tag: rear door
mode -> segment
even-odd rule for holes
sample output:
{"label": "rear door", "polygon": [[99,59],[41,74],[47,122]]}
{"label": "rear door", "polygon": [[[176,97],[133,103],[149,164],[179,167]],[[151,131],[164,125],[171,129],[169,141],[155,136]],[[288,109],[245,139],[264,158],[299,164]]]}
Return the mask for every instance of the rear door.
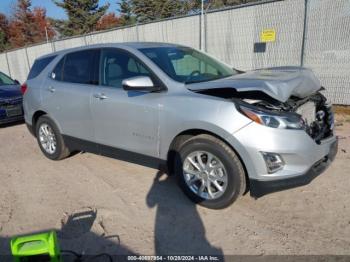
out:
{"label": "rear door", "polygon": [[122,87],[122,81],[127,78],[138,76],[152,76],[151,72],[135,57],[124,50],[113,48],[107,48],[101,50],[100,67],[100,84],[94,91],[91,104],[91,110],[94,126],[96,143],[97,143],[128,151],[150,156],[158,156],[158,138],[159,126],[158,128],[160,103],[163,93],[140,92],[125,91]]}
{"label": "rear door", "polygon": [[99,49],[86,50],[78,51],[66,54],[58,63],[46,81],[42,90],[42,99],[44,108],[60,127],[62,134],[72,137],[87,140],[93,140],[93,128],[91,120],[90,107],[91,96],[93,89],[98,83],[98,71]]}

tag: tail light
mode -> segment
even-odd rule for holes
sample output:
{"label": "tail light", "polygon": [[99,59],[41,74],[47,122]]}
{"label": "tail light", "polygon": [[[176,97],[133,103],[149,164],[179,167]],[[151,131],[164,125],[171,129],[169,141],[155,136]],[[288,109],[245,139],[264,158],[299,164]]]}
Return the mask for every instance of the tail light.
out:
{"label": "tail light", "polygon": [[23,83],[21,86],[21,92],[23,96],[27,90],[28,87],[26,83]]}

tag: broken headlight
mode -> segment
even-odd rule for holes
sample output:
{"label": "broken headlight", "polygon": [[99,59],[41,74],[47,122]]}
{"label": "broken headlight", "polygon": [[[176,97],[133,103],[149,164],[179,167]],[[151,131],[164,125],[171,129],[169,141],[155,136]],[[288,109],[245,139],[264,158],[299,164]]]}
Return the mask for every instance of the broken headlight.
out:
{"label": "broken headlight", "polygon": [[239,105],[240,112],[253,121],[259,124],[273,128],[288,129],[304,129],[304,122],[301,117],[297,114],[293,113],[281,112],[275,112],[259,109],[261,108]]}

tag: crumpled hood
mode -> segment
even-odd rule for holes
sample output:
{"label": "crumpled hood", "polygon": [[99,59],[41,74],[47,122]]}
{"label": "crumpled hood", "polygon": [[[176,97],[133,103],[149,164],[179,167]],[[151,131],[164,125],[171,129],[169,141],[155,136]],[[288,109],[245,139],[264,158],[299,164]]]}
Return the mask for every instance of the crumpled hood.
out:
{"label": "crumpled hood", "polygon": [[318,91],[321,87],[319,80],[315,76],[313,72],[309,69],[298,67],[276,67],[274,68],[261,69],[238,74],[227,78],[204,82],[191,84],[187,84],[187,88],[193,91],[205,90],[219,88],[234,88],[237,92],[254,91],[260,91],[279,101],[283,102],[287,101],[290,96],[295,96],[301,98],[306,97]]}
{"label": "crumpled hood", "polygon": [[6,99],[15,97],[19,97],[22,96],[19,85],[0,85],[0,100],[2,99]]}

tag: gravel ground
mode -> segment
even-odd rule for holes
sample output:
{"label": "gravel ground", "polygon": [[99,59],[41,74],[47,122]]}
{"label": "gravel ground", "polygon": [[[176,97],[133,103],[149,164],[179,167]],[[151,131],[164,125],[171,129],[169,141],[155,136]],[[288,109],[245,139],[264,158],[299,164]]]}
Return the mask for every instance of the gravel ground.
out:
{"label": "gravel ground", "polygon": [[81,153],[59,162],[50,161],[43,156],[35,140],[22,124],[0,128],[0,178],[0,254],[9,254],[8,240],[11,236],[53,229],[57,230],[61,247],[89,254],[104,252],[119,254],[224,254],[279,255],[300,254],[305,255],[318,254],[350,255],[350,123],[345,122],[336,128],[340,139],[339,153],[333,165],[322,175],[306,186],[269,195],[256,200],[246,195],[229,208],[222,210],[209,210],[192,204],[181,192],[173,178],[162,174],[153,169],[87,153]]}

